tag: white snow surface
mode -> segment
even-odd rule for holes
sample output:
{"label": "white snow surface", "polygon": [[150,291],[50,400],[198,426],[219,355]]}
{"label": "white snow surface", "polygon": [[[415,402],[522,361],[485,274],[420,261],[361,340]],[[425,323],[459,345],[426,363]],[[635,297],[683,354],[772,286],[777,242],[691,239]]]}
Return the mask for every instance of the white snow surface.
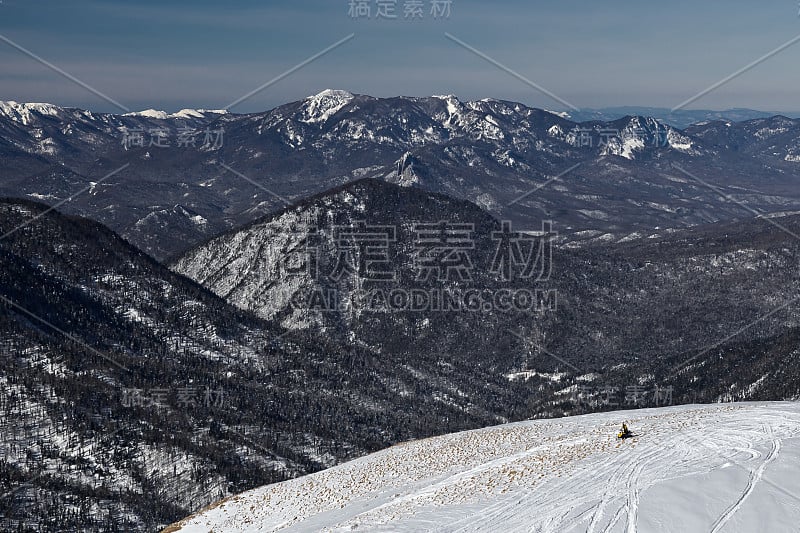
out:
{"label": "white snow surface", "polygon": [[[800,509],[800,404],[795,402],[698,405],[613,412],[505,425],[406,443],[315,474],[230,497],[175,525],[183,533],[216,531],[237,532],[441,531],[446,532],[624,532],[628,533],[798,531]],[[614,435],[622,421],[627,421],[636,436],[621,442]]]}

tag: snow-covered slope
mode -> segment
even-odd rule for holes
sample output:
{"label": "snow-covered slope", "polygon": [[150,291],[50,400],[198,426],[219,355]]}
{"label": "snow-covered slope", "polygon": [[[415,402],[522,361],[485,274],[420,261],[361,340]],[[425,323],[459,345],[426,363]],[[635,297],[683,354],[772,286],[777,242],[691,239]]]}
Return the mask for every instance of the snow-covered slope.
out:
{"label": "snow-covered slope", "polygon": [[[796,531],[800,520],[800,404],[784,402],[690,406],[609,413],[512,424],[407,443],[313,475],[261,488],[227,499],[170,528],[182,532],[233,531],[422,531],[683,532],[709,532]],[[623,442],[616,440],[614,432],[624,419],[638,436]]]}

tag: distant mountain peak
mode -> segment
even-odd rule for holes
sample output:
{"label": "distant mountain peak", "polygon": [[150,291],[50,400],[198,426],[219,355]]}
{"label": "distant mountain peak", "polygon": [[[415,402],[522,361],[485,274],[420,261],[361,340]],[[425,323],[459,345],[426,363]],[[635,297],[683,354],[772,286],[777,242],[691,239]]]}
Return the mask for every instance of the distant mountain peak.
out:
{"label": "distant mountain peak", "polygon": [[142,111],[126,113],[122,116],[131,116],[151,118],[160,119],[166,119],[169,115],[164,111],[150,108]]}
{"label": "distant mountain peak", "polygon": [[30,123],[31,113],[34,112],[42,115],[57,116],[63,109],[52,104],[46,103],[24,103],[13,101],[0,101],[0,116],[4,116],[17,122],[27,125]]}
{"label": "distant mountain peak", "polygon": [[303,105],[303,109],[301,121],[307,123],[321,123],[326,121],[345,106],[351,102],[355,96],[350,92],[342,90],[327,89],[317,94],[306,98]]}
{"label": "distant mountain peak", "polygon": [[544,109],[545,112],[558,116],[564,119],[571,119],[571,115],[568,112],[564,111],[561,112]]}
{"label": "distant mountain peak", "polygon": [[167,113],[166,111],[153,109],[152,108],[140,111],[127,113],[122,116],[150,118],[162,120],[175,119],[205,118],[206,114],[226,114],[229,112],[224,109],[217,110],[195,109],[190,109],[186,108],[174,113]]}
{"label": "distant mountain peak", "polygon": [[307,97],[307,99],[315,99],[327,97],[332,96],[337,96],[341,97],[350,98],[354,97],[354,94],[348,91],[339,89],[325,89],[319,93],[311,96]]}

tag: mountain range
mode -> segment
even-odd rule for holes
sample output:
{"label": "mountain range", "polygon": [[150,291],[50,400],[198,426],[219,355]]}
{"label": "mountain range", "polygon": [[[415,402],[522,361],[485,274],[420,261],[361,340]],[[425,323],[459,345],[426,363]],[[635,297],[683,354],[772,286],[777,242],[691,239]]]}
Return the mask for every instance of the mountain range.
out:
{"label": "mountain range", "polygon": [[794,179],[800,156],[800,121],[778,116],[736,122],[710,121],[678,129],[652,117],[631,116],[611,121],[575,122],[553,113],[497,100],[462,102],[453,96],[379,99],[334,90],[263,113],[245,115],[199,110],[112,115],[40,104],[0,103],[0,199],[0,355],[3,359],[0,395],[0,530],[91,529],[154,530],[234,493],[321,470],[400,442],[513,421],[684,403],[800,398],[800,324],[797,264],[800,260],[800,196]]}
{"label": "mountain range", "polygon": [[737,108],[722,110],[677,109],[635,106],[623,106],[594,109],[583,109],[558,113],[567,118],[579,122],[595,120],[602,121],[612,121],[624,116],[646,116],[655,118],[674,127],[682,129],[695,124],[714,121],[737,122],[768,118],[779,115],[795,118],[800,118],[800,112],[767,112],[743,108]]}
{"label": "mountain range", "polygon": [[800,154],[800,121],[779,116],[736,122],[714,121],[679,129],[651,117],[629,116],[609,121],[574,122],[556,114],[515,103],[488,99],[464,103],[453,96],[381,99],[331,89],[263,113],[240,115],[210,111],[184,110],[175,114],[153,111],[124,115],[101,114],[43,104],[0,104],[0,168],[4,176],[0,194],[58,203],[68,213],[86,216],[102,222],[157,259],[174,258],[197,243],[299,200],[354,180],[369,177],[467,199],[523,230],[539,230],[543,220],[553,220],[562,242],[610,241],[643,234],[655,228],[676,228],[781,211],[800,211],[800,201],[794,179]]}

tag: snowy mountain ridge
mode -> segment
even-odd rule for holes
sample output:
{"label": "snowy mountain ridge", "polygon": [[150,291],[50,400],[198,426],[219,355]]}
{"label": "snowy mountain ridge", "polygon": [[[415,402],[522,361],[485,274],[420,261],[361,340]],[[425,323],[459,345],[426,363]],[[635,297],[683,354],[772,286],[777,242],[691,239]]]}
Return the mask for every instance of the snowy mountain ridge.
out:
{"label": "snowy mountain ridge", "polygon": [[54,105],[46,103],[21,103],[14,101],[0,101],[0,115],[25,125],[30,124],[32,112],[50,116],[57,116],[63,109]]}
{"label": "snowy mountain ridge", "polygon": [[[584,120],[499,99],[464,101],[455,96],[378,98],[329,88],[317,94],[261,113],[242,114],[186,109],[174,113],[153,109],[120,115],[40,104],[5,103],[0,109],[2,195],[59,201],[126,164],[147,192],[132,193],[129,181],[119,174],[93,190],[93,194],[65,204],[70,213],[94,216],[158,259],[168,258],[214,235],[283,207],[284,200],[291,202],[361,178],[375,178],[470,200],[500,219],[526,230],[535,230],[543,220],[558,220],[563,239],[580,244],[621,239],[631,234],[740,218],[743,209],[703,184],[709,183],[757,212],[799,211],[800,196],[792,180],[800,157],[800,120],[772,117],[743,122],[708,122],[681,130],[658,118],[633,113],[613,120]],[[183,216],[166,214],[177,203],[208,223],[196,224]]]}
{"label": "snowy mountain ridge", "polygon": [[122,116],[133,117],[142,117],[163,120],[172,119],[205,118],[208,114],[217,115],[223,115],[228,113],[228,111],[224,109],[215,110],[197,109],[183,109],[174,113],[168,113],[161,110],[151,109],[147,109],[142,111],[126,113]]}
{"label": "snowy mountain ridge", "polygon": [[[165,530],[173,532],[193,533],[211,531],[247,532],[422,531],[453,532],[626,532],[649,533],[710,531],[716,532],[795,531],[800,515],[800,483],[795,468],[800,452],[800,403],[783,402],[687,406],[596,414],[560,419],[523,422],[405,443],[325,471],[230,497]],[[614,437],[618,427],[626,419],[636,436],[623,442]]]}
{"label": "snowy mountain ridge", "polygon": [[[474,373],[475,365],[488,363],[492,373],[506,375],[528,371],[569,373],[557,388],[565,389],[575,383],[574,367],[601,373],[615,385],[647,382],[664,386],[664,379],[677,386],[670,369],[708,346],[710,330],[722,339],[747,326],[752,317],[767,315],[780,301],[788,305],[798,293],[795,262],[800,255],[800,244],[788,233],[784,233],[764,219],[673,232],[649,233],[643,239],[607,240],[603,248],[568,249],[557,247],[552,251],[553,271],[546,281],[499,280],[491,265],[499,244],[492,237],[502,224],[473,204],[430,193],[418,187],[405,187],[374,179],[363,179],[331,190],[213,238],[174,258],[169,268],[196,281],[234,305],[291,328],[363,343],[396,360],[414,354],[456,354],[466,373]],[[437,310],[434,299],[415,309],[402,306],[387,314],[381,305],[370,305],[371,297],[395,291],[436,295],[444,286],[419,282],[415,268],[415,224],[442,220],[471,226],[470,279],[440,280],[451,294],[475,289],[487,294],[528,289],[558,294],[557,305],[541,316],[534,309],[448,315]],[[790,312],[762,320],[760,328],[736,334],[734,344],[753,339],[781,349],[748,346],[745,351],[707,352],[708,359],[693,360],[704,377],[690,386],[681,379],[681,391],[706,395],[708,402],[724,398],[769,400],[790,398],[797,394],[800,375],[787,370],[800,355],[791,341],[777,339],[794,334],[786,329],[800,327],[800,316]],[[365,271],[334,274],[342,256],[336,236],[339,229],[363,227],[396,229],[386,250],[385,265],[396,274],[391,281],[377,281]],[[534,344],[549,338],[546,349],[575,366],[558,368],[557,359],[538,359],[535,368],[520,367],[535,350],[506,331],[519,331]],[[780,224],[790,232],[800,232],[800,216],[784,216]],[[541,405],[559,406],[569,395],[547,399],[540,389]],[[412,156],[401,160],[403,176],[417,166]],[[335,293],[338,303],[320,301],[316,295]],[[624,378],[612,370],[618,363],[628,370]],[[681,402],[699,402],[698,396],[688,396]],[[540,382],[539,374],[525,379]],[[587,345],[586,338],[602,339]]]}
{"label": "snowy mountain ridge", "polygon": [[[8,235],[0,249],[0,480],[4,511],[0,515],[0,531],[154,531],[222,497],[324,468],[411,439],[501,423],[519,409],[503,378],[478,369],[457,370],[445,380],[435,380],[437,362],[409,356],[401,363],[352,343],[334,344],[329,337],[310,337],[299,331],[290,332],[241,312],[184,277],[177,276],[96,222],[62,215],[42,204],[4,199],[0,203],[0,232]],[[441,399],[458,394],[473,400],[490,395],[497,403],[490,409],[465,409]]]}
{"label": "snowy mountain ridge", "polygon": [[317,94],[306,98],[303,108],[303,116],[302,121],[310,124],[324,122],[349,103],[355,97],[352,93],[345,91],[328,89]]}
{"label": "snowy mountain ridge", "polygon": [[[430,142],[440,142],[447,139],[465,136],[478,140],[503,141],[510,136],[515,145],[528,144],[526,130],[531,130],[530,111],[542,112],[559,119],[564,119],[566,114],[549,111],[534,110],[500,100],[488,98],[474,101],[461,101],[455,94],[430,97],[446,104],[446,113],[436,113],[433,118],[440,123],[414,135],[420,140]],[[616,130],[613,135],[609,129],[608,146],[599,153],[603,155],[616,155],[633,160],[634,152],[643,151],[661,130],[672,137],[679,137],[687,154],[692,152],[685,147],[691,147],[691,139],[678,134],[669,126],[652,117],[635,116],[629,118],[629,123],[624,129]],[[300,123],[310,125],[323,125],[358,97],[346,90],[326,89],[303,100],[295,118]],[[32,124],[31,112],[56,118],[77,110],[46,103],[21,103],[10,101],[0,103],[0,114],[26,126]],[[162,110],[151,108],[119,115],[105,114],[111,117],[128,117],[158,120],[203,119],[209,116],[229,114],[227,110],[185,109],[172,113]],[[364,130],[354,122],[345,122],[350,125],[344,130],[340,127],[337,133],[340,138],[360,139]],[[569,144],[580,147],[574,127],[570,139],[566,139],[560,127],[553,126]],[[498,116],[514,118],[513,122],[520,124],[508,132],[508,126],[499,122]],[[586,134],[599,132],[604,125],[593,124],[581,131]],[[399,97],[399,99],[419,104],[429,98]],[[374,140],[396,144],[388,137],[384,138],[371,134]],[[666,139],[660,146],[680,149],[680,145],[675,145]],[[296,138],[289,128],[288,135],[290,141]],[[378,100],[372,97],[358,95],[362,99]]]}
{"label": "snowy mountain ridge", "polygon": [[[64,116],[72,112],[77,112],[88,117],[92,117],[91,111],[74,108],[67,108],[48,103],[5,101],[0,101],[0,116],[13,120],[27,126],[31,124],[31,113],[36,113],[40,115],[54,117]],[[111,116],[138,117],[162,120],[204,118],[208,115],[223,115],[229,112],[224,109],[211,110],[207,109],[192,109],[186,108],[174,113],[169,113],[164,110],[150,109],[125,113],[121,115],[105,114]],[[97,113],[98,116],[104,113]]]}

